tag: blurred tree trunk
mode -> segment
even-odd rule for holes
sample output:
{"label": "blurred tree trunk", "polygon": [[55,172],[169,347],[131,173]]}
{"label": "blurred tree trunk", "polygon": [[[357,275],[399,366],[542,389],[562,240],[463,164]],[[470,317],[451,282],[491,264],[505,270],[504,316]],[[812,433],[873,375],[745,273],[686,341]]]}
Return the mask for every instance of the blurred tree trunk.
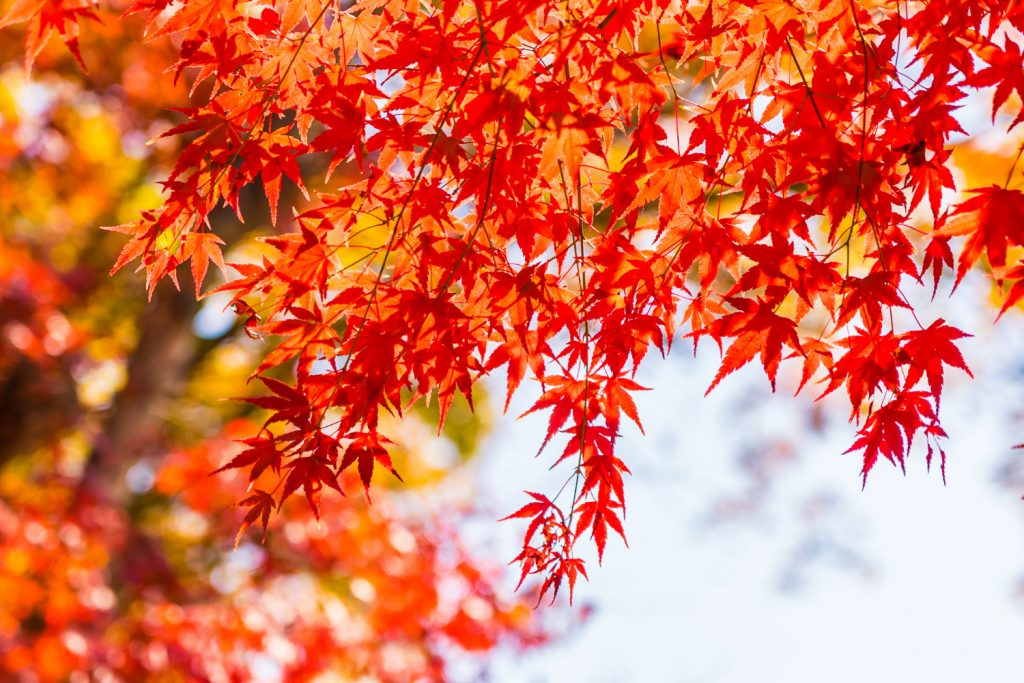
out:
{"label": "blurred tree trunk", "polygon": [[120,507],[127,503],[132,494],[126,485],[125,474],[130,467],[148,454],[162,452],[164,421],[167,404],[180,394],[197,351],[192,326],[198,304],[186,285],[180,292],[169,286],[158,287],[152,302],[146,306],[139,322],[140,339],[128,362],[126,384],[115,397],[112,408],[96,441],[82,477],[81,492],[94,499]]}

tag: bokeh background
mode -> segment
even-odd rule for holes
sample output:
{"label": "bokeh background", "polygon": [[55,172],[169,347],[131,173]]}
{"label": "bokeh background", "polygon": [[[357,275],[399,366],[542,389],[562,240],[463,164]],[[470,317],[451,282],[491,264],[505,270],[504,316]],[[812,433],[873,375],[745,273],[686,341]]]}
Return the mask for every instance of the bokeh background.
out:
{"label": "bokeh background", "polygon": [[[236,400],[261,392],[246,380],[268,349],[217,298],[197,303],[188,272],[181,291],[163,282],[147,303],[143,279],[137,274],[108,275],[124,238],[100,227],[117,225],[160,203],[160,182],[174,163],[180,143],[159,138],[180,116],[169,109],[187,104],[187,84],[164,73],[176,49],[168,40],[142,41],[140,21],[121,19],[124,3],[105,4],[81,44],[86,73],[56,39],[39,54],[30,79],[23,68],[23,27],[0,29],[0,680],[29,683],[86,682],[411,681],[472,680],[488,669],[496,648],[518,653],[544,644],[566,628],[566,618],[549,622],[529,586],[516,593],[504,578],[504,557],[484,555],[466,543],[459,525],[475,511],[475,485],[465,464],[477,456],[490,418],[458,403],[444,432],[436,435],[436,409],[423,408],[400,429],[394,455],[408,485],[385,481],[374,487],[372,507],[364,495],[324,496],[319,520],[304,502],[282,508],[265,539],[256,528],[238,535],[246,513],[236,505],[248,495],[248,481],[234,473],[211,474],[241,452],[239,440],[255,435],[264,419],[258,406]],[[272,234],[262,189],[252,186],[242,199],[246,224],[226,210],[214,215],[230,261],[259,255],[255,237]]]}

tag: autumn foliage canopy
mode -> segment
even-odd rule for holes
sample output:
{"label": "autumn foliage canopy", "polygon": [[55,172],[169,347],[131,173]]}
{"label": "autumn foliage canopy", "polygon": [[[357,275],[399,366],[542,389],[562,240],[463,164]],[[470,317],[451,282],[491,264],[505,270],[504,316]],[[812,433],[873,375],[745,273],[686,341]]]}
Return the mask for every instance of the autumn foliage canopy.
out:
{"label": "autumn foliage canopy", "polygon": [[[951,368],[969,373],[957,343],[967,334],[939,319],[920,319],[911,302],[921,288],[943,297],[979,265],[1004,292],[1004,312],[1024,296],[1024,192],[1016,159],[999,171],[1005,183],[959,188],[951,170],[951,141],[964,133],[958,110],[967,95],[991,91],[993,124],[1009,132],[1024,119],[1024,3],[1009,0],[894,2],[855,0],[646,0],[496,1],[138,0],[123,15],[144,22],[145,41],[168,41],[173,58],[165,78],[188,83],[190,102],[160,137],[181,142],[160,203],[112,229],[124,236],[113,270],[140,268],[151,295],[166,277],[197,295],[221,292],[247,333],[269,349],[254,373],[264,391],[244,399],[264,411],[259,425],[221,470],[241,470],[250,485],[240,496],[244,527],[267,526],[289,497],[304,497],[314,516],[331,500],[373,496],[379,480],[404,475],[394,461],[390,418],[435,403],[442,425],[458,395],[472,401],[475,383],[502,373],[508,393],[533,392],[532,411],[548,414],[548,430],[537,445],[566,475],[561,490],[532,492],[510,517],[524,520],[521,576],[538,575],[542,593],[554,593],[586,574],[581,547],[591,538],[600,557],[610,533],[625,537],[627,456],[615,444],[629,422],[643,429],[634,398],[639,364],[683,338],[719,346],[723,359],[709,391],[747,363],[760,365],[773,388],[788,365],[797,391],[846,394],[865,478],[881,458],[902,466],[913,447],[944,470],[940,408],[944,378]],[[25,25],[25,68],[56,38],[90,69],[78,46],[99,12],[88,0],[16,0],[0,25]],[[273,231],[240,249],[218,224],[225,206],[246,220],[245,193],[254,186],[265,196]]]}

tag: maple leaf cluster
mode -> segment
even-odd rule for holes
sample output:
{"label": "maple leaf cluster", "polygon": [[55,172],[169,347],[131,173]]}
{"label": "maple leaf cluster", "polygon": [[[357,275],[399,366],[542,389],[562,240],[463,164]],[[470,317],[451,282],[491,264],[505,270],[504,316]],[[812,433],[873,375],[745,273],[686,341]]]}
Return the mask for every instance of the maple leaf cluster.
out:
{"label": "maple leaf cluster", "polygon": [[[222,286],[251,335],[266,338],[272,349],[257,372],[269,392],[255,401],[272,415],[229,467],[278,475],[281,486],[249,493],[247,524],[262,523],[293,493],[304,494],[315,512],[320,494],[353,469],[364,488],[380,468],[396,475],[381,415],[401,415],[419,400],[437,401],[442,424],[455,396],[489,374],[504,369],[509,399],[528,377],[541,389],[530,411],[550,412],[542,447],[552,444],[568,475],[561,492],[537,493],[512,517],[530,519],[520,560],[523,576],[539,573],[552,593],[586,572],[576,540],[589,536],[602,556],[609,530],[624,537],[626,463],[615,452],[624,417],[638,426],[636,370],[652,348],[663,354],[679,336],[715,341],[724,354],[712,386],[755,359],[774,387],[783,361],[801,366],[801,387],[813,384],[848,395],[865,477],[880,457],[902,465],[915,440],[944,459],[938,410],[947,368],[969,372],[956,343],[966,334],[940,321],[918,321],[906,292],[931,272],[934,289],[956,261],[956,284],[982,260],[998,283],[1011,282],[1008,307],[1024,295],[1019,216],[1024,200],[1011,167],[1005,185],[976,189],[965,201],[952,201],[949,137],[962,131],[956,103],[982,88],[994,87],[993,115],[1008,109],[1018,125],[1024,5],[1003,0],[914,2],[723,0],[689,4],[672,0],[549,0],[413,3],[396,0],[247,2],[140,0],[127,11],[145,15],[151,37],[173,36],[179,48],[174,73],[192,75],[193,106],[181,111],[184,121],[165,133],[188,142],[164,185],[164,204],[116,230],[131,236],[113,269],[139,260],[150,290],[188,261],[198,294],[210,263],[234,271]],[[264,239],[260,256],[227,265],[211,214],[222,205],[239,212],[239,193],[253,183],[262,185],[277,233]],[[279,208],[284,179],[307,197],[282,221]],[[75,4],[62,10],[60,34],[73,49],[71,24],[86,14]],[[66,7],[46,0],[32,13],[21,5],[8,22]],[[290,367],[289,382],[269,376]],[[39,39],[29,32],[29,62]]]}

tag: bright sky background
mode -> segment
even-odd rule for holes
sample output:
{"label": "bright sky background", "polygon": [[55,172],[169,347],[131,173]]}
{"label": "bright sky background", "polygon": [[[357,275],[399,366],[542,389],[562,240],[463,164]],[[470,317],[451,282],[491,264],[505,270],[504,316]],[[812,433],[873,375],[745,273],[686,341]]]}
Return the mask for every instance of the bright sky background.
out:
{"label": "bright sky background", "polygon": [[[1022,680],[1020,654],[1024,633],[1024,452],[1010,449],[1024,438],[1024,319],[1011,313],[993,328],[994,309],[986,306],[983,282],[962,285],[953,311],[943,289],[921,318],[926,324],[939,315],[976,336],[963,345],[975,382],[956,371],[948,376],[943,412],[948,439],[947,487],[935,466],[927,474],[922,452],[909,460],[906,477],[885,461],[878,464],[861,491],[858,454],[841,455],[853,440],[842,400],[824,401],[825,430],[813,433],[809,405],[816,392],[792,400],[792,378],[773,396],[762,373],[753,367],[728,378],[708,399],[702,396],[717,367],[718,349],[702,346],[697,358],[681,344],[666,361],[652,357],[638,380],[653,389],[638,400],[648,436],[628,430],[619,451],[635,474],[627,483],[629,549],[610,539],[603,568],[592,562],[590,582],[577,587],[577,603],[594,605],[594,616],[564,643],[527,656],[503,658],[492,672],[498,683],[583,682],[703,683],[904,681],[1014,683]],[[499,423],[480,466],[486,497],[502,515],[523,505],[520,489],[556,492],[567,472],[547,473],[553,452],[534,459],[547,415],[515,421],[531,398],[524,393]],[[498,556],[514,557],[522,528],[503,522]],[[789,441],[796,447],[791,453],[763,445]]]}

